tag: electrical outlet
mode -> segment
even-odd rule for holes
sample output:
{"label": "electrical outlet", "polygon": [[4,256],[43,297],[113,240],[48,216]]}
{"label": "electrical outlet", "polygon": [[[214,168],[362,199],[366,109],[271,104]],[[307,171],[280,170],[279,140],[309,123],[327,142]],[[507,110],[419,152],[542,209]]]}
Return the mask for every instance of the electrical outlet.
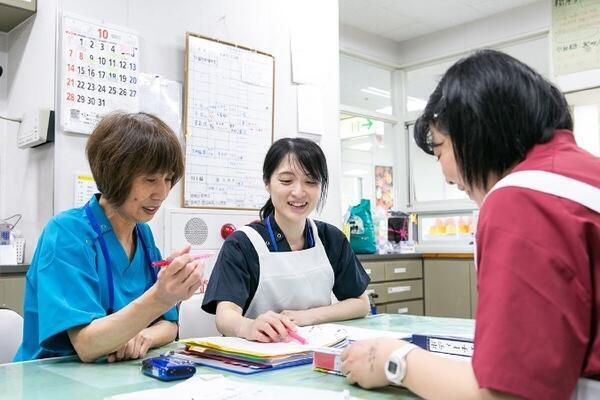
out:
{"label": "electrical outlet", "polygon": [[54,111],[47,108],[41,108],[36,112],[31,114],[27,113],[24,116],[19,128],[17,142],[19,148],[35,147],[45,143],[54,141]]}

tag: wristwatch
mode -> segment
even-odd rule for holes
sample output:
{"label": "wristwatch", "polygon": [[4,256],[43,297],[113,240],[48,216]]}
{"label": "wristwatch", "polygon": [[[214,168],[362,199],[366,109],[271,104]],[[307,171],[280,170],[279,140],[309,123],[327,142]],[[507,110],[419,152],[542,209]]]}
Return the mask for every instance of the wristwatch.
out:
{"label": "wristwatch", "polygon": [[408,353],[418,347],[418,346],[409,343],[404,345],[400,348],[392,352],[388,358],[385,367],[385,373],[388,380],[392,383],[399,385],[401,385],[403,380],[405,377],[407,368],[406,361],[406,357]]}

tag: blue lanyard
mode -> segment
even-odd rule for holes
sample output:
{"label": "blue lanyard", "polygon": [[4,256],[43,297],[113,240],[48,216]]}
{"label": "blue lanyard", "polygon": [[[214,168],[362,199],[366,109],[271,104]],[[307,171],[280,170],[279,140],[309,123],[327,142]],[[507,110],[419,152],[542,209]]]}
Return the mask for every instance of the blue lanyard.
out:
{"label": "blue lanyard", "polygon": [[[109,300],[109,306],[106,314],[112,314],[114,310],[114,283],[112,269],[112,264],[106,241],[104,240],[102,232],[88,202],[84,208],[86,214],[93,229],[97,235],[106,265],[106,272]],[[136,236],[140,239],[145,256],[149,263],[150,273],[152,278],[152,282],[146,285],[145,291],[149,289],[157,280],[157,273],[151,265],[152,258],[150,256],[144,238],[140,233],[138,225],[136,225]]]}
{"label": "blue lanyard", "polygon": [[[265,221],[266,225],[272,245],[272,247],[275,252],[279,252],[277,242],[275,239],[274,233],[271,225],[270,218],[271,220],[271,215],[269,215],[266,219]],[[312,226],[309,224],[307,228],[308,232],[307,232],[309,248],[310,248],[314,247],[315,243],[312,230]]]}

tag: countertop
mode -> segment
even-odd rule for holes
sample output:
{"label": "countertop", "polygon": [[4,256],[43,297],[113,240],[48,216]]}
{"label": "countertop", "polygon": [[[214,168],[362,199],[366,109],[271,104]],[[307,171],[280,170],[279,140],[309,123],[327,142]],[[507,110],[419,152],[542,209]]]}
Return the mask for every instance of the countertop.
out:
{"label": "countertop", "polygon": [[401,259],[473,259],[474,256],[473,253],[407,253],[403,254],[397,253],[391,254],[357,254],[358,259],[361,261],[387,261]]}
{"label": "countertop", "polygon": [[24,274],[28,271],[29,264],[19,264],[15,265],[0,265],[0,277],[1,275],[10,274]]}

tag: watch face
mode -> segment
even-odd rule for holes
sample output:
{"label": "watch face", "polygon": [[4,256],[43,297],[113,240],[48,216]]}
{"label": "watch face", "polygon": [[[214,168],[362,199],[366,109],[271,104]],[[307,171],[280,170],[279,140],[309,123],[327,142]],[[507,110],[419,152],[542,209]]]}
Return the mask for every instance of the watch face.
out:
{"label": "watch face", "polygon": [[395,375],[398,369],[398,365],[396,362],[390,361],[388,363],[388,370],[391,374]]}

